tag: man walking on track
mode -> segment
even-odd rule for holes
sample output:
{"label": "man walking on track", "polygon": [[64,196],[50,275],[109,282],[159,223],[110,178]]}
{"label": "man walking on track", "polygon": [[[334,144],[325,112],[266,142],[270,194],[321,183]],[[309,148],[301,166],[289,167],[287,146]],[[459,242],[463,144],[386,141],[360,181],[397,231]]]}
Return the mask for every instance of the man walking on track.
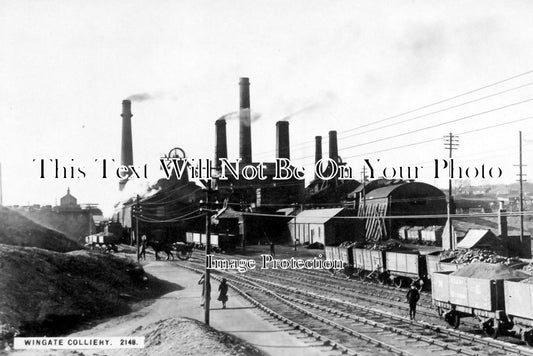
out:
{"label": "man walking on track", "polygon": [[418,289],[416,287],[414,283],[412,283],[410,289],[407,294],[407,300],[409,304],[409,312],[410,318],[411,320],[415,320],[416,310],[416,306],[418,301],[420,297],[420,293]]}

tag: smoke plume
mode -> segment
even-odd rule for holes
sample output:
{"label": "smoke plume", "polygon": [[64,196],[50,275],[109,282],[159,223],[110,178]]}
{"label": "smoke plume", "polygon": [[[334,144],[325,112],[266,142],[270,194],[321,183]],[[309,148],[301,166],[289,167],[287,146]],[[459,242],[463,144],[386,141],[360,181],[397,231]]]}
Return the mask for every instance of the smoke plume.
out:
{"label": "smoke plume", "polygon": [[[238,111],[234,111],[226,114],[220,117],[220,119],[231,120],[238,120],[239,118],[239,113]],[[256,112],[251,112],[251,122],[254,122],[260,119],[261,118],[261,114]],[[246,110],[251,110],[249,109],[243,109],[243,111]]]}
{"label": "smoke plume", "polygon": [[133,102],[142,102],[150,100],[157,100],[161,99],[176,100],[178,99],[177,96],[167,92],[142,92],[144,93],[139,93],[133,94],[128,97],[127,96],[127,100],[131,100]]}
{"label": "smoke plume", "polygon": [[288,121],[295,117],[305,113],[313,112],[322,108],[330,105],[336,99],[334,94],[330,92],[326,92],[323,96],[321,100],[315,101],[309,104],[304,106],[301,108],[282,118],[281,121]]}

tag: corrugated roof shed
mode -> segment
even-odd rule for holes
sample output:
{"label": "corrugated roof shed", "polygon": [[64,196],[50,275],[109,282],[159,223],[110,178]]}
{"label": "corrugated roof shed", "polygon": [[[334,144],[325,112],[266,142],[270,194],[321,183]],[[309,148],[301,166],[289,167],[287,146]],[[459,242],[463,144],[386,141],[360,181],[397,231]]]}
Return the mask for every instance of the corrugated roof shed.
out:
{"label": "corrugated roof shed", "polygon": [[296,221],[299,225],[300,223],[317,224],[323,224],[331,219],[341,212],[345,208],[333,208],[329,209],[317,209],[305,210],[298,214],[295,218],[291,219],[289,223],[293,224]]}

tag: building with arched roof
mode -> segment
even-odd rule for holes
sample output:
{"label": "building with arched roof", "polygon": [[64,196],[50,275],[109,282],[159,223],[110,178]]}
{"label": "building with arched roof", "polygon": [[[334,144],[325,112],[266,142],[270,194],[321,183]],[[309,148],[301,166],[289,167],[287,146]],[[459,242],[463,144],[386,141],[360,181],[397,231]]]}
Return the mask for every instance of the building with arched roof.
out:
{"label": "building with arched roof", "polygon": [[364,199],[359,200],[358,216],[367,217],[365,228],[365,235],[367,240],[376,241],[398,237],[398,229],[403,226],[419,226],[444,225],[446,220],[447,206],[445,194],[439,189],[429,184],[418,182],[408,182],[402,181],[398,183],[379,187],[366,192]]}

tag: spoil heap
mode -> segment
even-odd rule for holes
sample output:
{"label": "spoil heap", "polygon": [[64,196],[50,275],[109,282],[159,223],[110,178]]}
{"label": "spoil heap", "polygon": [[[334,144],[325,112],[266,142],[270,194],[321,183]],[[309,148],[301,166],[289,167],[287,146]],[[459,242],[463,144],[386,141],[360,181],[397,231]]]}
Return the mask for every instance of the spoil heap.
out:
{"label": "spoil heap", "polygon": [[496,264],[477,262],[468,265],[450,274],[452,275],[464,277],[484,279],[494,280],[505,279],[513,279],[520,278],[524,279],[529,277],[529,275],[525,273],[515,269],[509,267],[502,264]]}
{"label": "spoil heap", "polygon": [[[80,322],[97,317],[117,315],[129,311],[129,302],[155,296],[176,289],[174,285],[153,278],[147,279],[141,266],[137,264],[111,255],[87,251],[77,251],[66,253],[60,253],[37,248],[0,245],[0,329],[9,330],[17,329],[24,336],[39,335],[56,335],[74,327]],[[0,345],[2,342],[2,335],[0,335]]]}

